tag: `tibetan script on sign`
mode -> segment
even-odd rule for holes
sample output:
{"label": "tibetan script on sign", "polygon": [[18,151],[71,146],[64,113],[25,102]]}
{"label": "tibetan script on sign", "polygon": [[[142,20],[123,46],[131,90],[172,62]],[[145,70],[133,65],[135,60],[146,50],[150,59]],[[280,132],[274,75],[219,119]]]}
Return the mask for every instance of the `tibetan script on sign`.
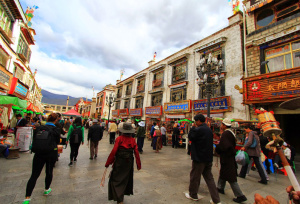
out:
{"label": "tibetan script on sign", "polygon": [[130,116],[142,116],[142,108],[137,108],[139,109],[130,109],[129,114],[130,112]]}
{"label": "tibetan script on sign", "polygon": [[[231,103],[230,96],[226,96],[224,97],[212,98],[210,103],[210,107],[211,113],[215,113],[222,112],[231,111]],[[203,99],[201,100],[197,100],[193,101],[193,105],[194,111],[198,112],[206,113],[207,111],[207,99]]]}
{"label": "tibetan script on sign", "polygon": [[118,116],[119,114],[119,110],[112,110],[112,116]]}
{"label": "tibetan script on sign", "polygon": [[156,106],[152,107],[146,107],[145,110],[145,114],[148,115],[161,115],[162,113],[162,106]]}
{"label": "tibetan script on sign", "polygon": [[173,102],[167,103],[164,104],[164,112],[167,113],[177,113],[186,112],[190,112],[190,100],[186,100],[188,101],[177,102]]}
{"label": "tibetan script on sign", "polygon": [[119,111],[119,115],[122,116],[127,116],[128,114],[128,109],[120,109]]}
{"label": "tibetan script on sign", "polygon": [[292,68],[294,69],[289,69],[281,71],[271,73],[263,74],[258,76],[246,78],[243,82],[244,90],[244,103],[246,104],[271,102],[284,101],[291,98],[300,96],[300,68]]}

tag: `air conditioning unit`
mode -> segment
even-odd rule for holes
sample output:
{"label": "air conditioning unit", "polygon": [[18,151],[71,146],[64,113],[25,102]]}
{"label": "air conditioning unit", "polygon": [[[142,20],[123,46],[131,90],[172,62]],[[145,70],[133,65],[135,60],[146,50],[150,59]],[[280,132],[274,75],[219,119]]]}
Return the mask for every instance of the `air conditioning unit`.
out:
{"label": "air conditioning unit", "polygon": [[299,3],[297,3],[295,4],[290,6],[286,8],[276,12],[276,18],[279,19],[286,16],[291,13],[295,11],[299,10]]}

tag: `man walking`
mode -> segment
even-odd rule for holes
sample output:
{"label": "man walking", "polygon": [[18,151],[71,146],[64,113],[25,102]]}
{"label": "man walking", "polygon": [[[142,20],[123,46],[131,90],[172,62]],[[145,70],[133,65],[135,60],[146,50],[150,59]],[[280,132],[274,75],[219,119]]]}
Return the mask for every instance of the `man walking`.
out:
{"label": "man walking", "polygon": [[226,183],[226,181],[228,181],[236,198],[233,199],[234,202],[240,203],[246,201],[247,199],[243,193],[242,192],[237,182],[237,164],[235,160],[235,156],[236,152],[235,148],[236,144],[236,138],[234,132],[230,129],[231,127],[231,120],[227,118],[226,118],[222,121],[221,128],[223,131],[220,141],[220,142],[216,147],[216,151],[220,156],[220,161],[221,165],[220,174],[218,182],[218,189],[219,193],[225,194],[224,190]]}
{"label": "man walking", "polygon": [[145,136],[145,125],[144,121],[142,121],[138,123],[139,126],[137,130],[136,137],[137,135],[137,140],[138,150],[141,155],[143,152],[143,148]]}
{"label": "man walking", "polygon": [[117,129],[118,129],[116,124],[115,121],[112,121],[109,126],[108,132],[110,135],[110,144],[114,144],[115,142],[115,137]]}
{"label": "man walking", "polygon": [[93,125],[89,128],[88,135],[88,146],[90,140],[90,158],[88,159],[92,160],[97,158],[98,148],[99,141],[101,140],[103,136],[103,132],[102,127],[98,124],[98,120],[96,119],[93,120]]}
{"label": "man walking", "polygon": [[212,167],[213,155],[213,134],[211,130],[205,123],[205,117],[201,114],[197,114],[194,118],[197,127],[192,127],[188,136],[189,140],[192,142],[191,147],[191,159],[193,160],[192,165],[192,169],[190,175],[189,193],[185,193],[185,196],[189,199],[196,201],[198,200],[198,192],[200,184],[201,175],[202,175],[207,185],[212,199],[210,204],[220,204],[220,199],[216,185],[211,171]]}
{"label": "man walking", "polygon": [[162,140],[162,145],[165,146],[166,146],[166,131],[165,124],[162,124],[161,130]]}

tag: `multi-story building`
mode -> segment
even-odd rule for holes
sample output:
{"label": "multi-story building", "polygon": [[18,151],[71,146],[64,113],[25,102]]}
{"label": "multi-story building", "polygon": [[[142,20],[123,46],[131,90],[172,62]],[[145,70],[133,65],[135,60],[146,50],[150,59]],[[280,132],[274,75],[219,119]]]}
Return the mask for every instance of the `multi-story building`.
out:
{"label": "multi-story building", "polygon": [[44,109],[44,111],[47,115],[53,113],[53,112],[55,113],[56,112],[63,113],[68,111],[75,108],[73,107],[75,106],[67,105],[69,106],[65,105],[49,104],[43,103]]}
{"label": "multi-story building", "polygon": [[197,74],[196,68],[199,63],[201,58],[207,59],[210,53],[218,59],[223,61],[224,67],[223,73],[221,77],[220,85],[213,89],[211,105],[212,106],[211,117],[224,117],[246,119],[245,114],[245,108],[242,104],[243,98],[234,87],[242,85],[241,77],[243,76],[243,24],[242,15],[240,12],[228,18],[229,22],[228,26],[209,36],[173,54],[158,62],[150,61],[148,67],[124,80],[116,82],[116,101],[113,113],[114,118],[131,118],[147,120],[148,125],[152,121],[160,121],[177,120],[185,118],[190,119],[198,112],[206,114],[206,87],[201,84]]}
{"label": "multi-story building", "polygon": [[[247,21],[246,50],[247,58],[247,77],[243,79],[243,87],[244,103],[250,106],[251,114],[252,119],[256,117],[253,108],[263,108],[266,110],[273,110],[275,114],[275,118],[279,121],[283,132],[282,135],[285,139],[295,145],[296,149],[300,149],[300,138],[296,136],[298,132],[297,126],[300,122],[300,109],[292,110],[282,109],[279,105],[283,102],[300,96],[300,6],[299,1],[293,0],[279,0],[275,1],[271,0],[266,1],[252,0],[246,0],[247,13]],[[291,106],[287,108],[294,109]]]}
{"label": "multi-story building", "polygon": [[109,84],[104,87],[102,91],[97,93],[96,101],[96,105],[95,118],[108,119],[108,117],[109,115],[111,119],[112,118],[112,114],[111,109],[110,109],[106,100],[108,99],[106,98],[110,96],[110,95],[115,93],[115,90],[116,86],[114,85]]}
{"label": "multi-story building", "polygon": [[30,47],[35,44],[34,35],[36,35],[35,30],[28,26],[28,22],[26,18],[23,10],[18,0],[5,0],[0,2],[0,79],[0,91],[1,95],[8,95],[17,97],[24,100],[28,101],[28,107],[35,112],[43,112],[43,107],[41,101],[42,97],[40,88],[39,88],[35,79],[35,74],[33,74],[29,66],[31,55],[31,51]]}

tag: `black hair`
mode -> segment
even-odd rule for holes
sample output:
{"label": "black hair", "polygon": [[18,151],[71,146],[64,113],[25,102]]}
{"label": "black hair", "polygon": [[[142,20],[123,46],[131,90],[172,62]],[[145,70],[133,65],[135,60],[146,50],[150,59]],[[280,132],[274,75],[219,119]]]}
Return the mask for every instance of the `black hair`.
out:
{"label": "black hair", "polygon": [[8,131],[6,130],[1,130],[1,134],[4,135],[8,134]]}
{"label": "black hair", "polygon": [[198,115],[194,116],[194,120],[196,121],[200,120],[199,121],[203,123],[204,121],[205,123],[205,116],[201,114],[196,114]]}
{"label": "black hair", "polygon": [[76,117],[74,123],[74,124],[78,126],[82,126],[82,122],[81,117]]}
{"label": "black hair", "polygon": [[39,120],[37,117],[34,117],[32,120],[35,122]]}
{"label": "black hair", "polygon": [[249,125],[245,127],[245,128],[249,129],[248,128],[253,131],[257,129],[256,128],[254,125]]}
{"label": "black hair", "polygon": [[154,122],[153,124],[155,127],[156,123],[156,122]]}
{"label": "black hair", "polygon": [[48,116],[47,121],[48,122],[54,122],[57,118],[57,114],[53,113],[52,113]]}
{"label": "black hair", "polygon": [[16,117],[21,117],[23,116],[19,113],[20,114],[16,114]]}
{"label": "black hair", "polygon": [[61,114],[60,113],[56,113],[58,117],[61,117]]}

